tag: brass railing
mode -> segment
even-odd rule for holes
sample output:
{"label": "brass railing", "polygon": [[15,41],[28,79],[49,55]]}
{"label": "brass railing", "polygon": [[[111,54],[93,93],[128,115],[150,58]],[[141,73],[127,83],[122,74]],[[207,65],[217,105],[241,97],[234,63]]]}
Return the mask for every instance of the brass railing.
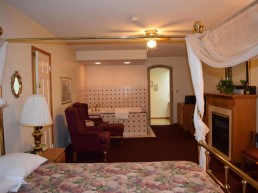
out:
{"label": "brass railing", "polygon": [[[241,170],[233,164],[228,161],[220,155],[218,154],[216,150],[215,150],[211,147],[202,141],[201,141],[197,144],[200,146],[204,147],[206,150],[206,171],[211,178],[213,178],[214,182],[215,180],[223,190],[225,192],[229,193],[230,191],[230,187],[228,181],[228,179],[229,169],[233,171],[235,173],[240,177],[242,178],[242,181],[241,181],[243,189],[242,193],[246,193],[246,188],[248,183],[249,184],[257,190],[258,190],[258,182],[251,177],[247,174]],[[224,183],[222,182],[214,175],[209,167],[210,161],[210,154],[213,154],[218,160],[224,164],[224,168],[225,174],[224,179]]]}

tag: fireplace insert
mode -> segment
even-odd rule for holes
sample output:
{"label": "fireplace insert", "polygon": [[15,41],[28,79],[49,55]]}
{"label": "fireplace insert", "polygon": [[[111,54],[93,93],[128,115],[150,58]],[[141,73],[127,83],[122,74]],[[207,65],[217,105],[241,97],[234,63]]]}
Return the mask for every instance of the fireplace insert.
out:
{"label": "fireplace insert", "polygon": [[224,154],[229,157],[229,145],[230,139],[229,120],[229,116],[215,112],[212,112],[212,146],[216,148],[216,149],[220,151]]}

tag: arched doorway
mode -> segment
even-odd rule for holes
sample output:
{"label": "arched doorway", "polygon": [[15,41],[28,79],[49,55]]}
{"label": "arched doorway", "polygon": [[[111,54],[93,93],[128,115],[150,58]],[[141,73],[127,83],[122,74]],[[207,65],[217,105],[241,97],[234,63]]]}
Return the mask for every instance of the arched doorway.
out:
{"label": "arched doorway", "polygon": [[[151,81],[150,77],[152,68],[153,69],[159,68],[168,69],[169,71],[169,102],[170,120],[170,124],[174,123],[173,122],[173,68],[169,66],[163,65],[155,65],[147,68],[148,86],[148,118],[149,126],[151,123],[151,113],[152,115],[151,108],[151,89],[154,89],[154,85],[155,83],[149,81]],[[157,89],[156,87],[155,89]]]}

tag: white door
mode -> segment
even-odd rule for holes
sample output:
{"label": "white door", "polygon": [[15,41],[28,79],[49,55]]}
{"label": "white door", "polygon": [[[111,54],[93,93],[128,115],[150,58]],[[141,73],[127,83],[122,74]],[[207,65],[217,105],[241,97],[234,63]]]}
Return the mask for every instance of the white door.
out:
{"label": "white door", "polygon": [[[50,57],[51,57],[49,53],[49,55],[44,52],[39,51],[35,51],[35,58],[34,79],[34,85],[35,85],[34,89],[34,93],[37,94],[43,95],[46,97],[47,103],[48,103],[50,112],[52,112],[51,101],[51,70],[50,72],[51,66],[50,61],[51,61]],[[43,150],[45,146],[47,148],[52,148],[53,146],[53,127],[51,126],[47,126],[42,128],[43,135],[41,141],[43,145]]]}

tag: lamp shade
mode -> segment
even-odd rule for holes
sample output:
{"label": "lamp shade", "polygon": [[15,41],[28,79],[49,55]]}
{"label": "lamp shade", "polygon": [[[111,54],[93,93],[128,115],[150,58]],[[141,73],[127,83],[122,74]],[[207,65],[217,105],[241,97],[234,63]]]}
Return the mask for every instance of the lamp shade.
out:
{"label": "lamp shade", "polygon": [[21,125],[34,127],[51,125],[53,123],[52,120],[49,110],[48,105],[46,99],[43,95],[30,95],[32,96],[28,96],[23,107],[21,114],[20,123]]}

